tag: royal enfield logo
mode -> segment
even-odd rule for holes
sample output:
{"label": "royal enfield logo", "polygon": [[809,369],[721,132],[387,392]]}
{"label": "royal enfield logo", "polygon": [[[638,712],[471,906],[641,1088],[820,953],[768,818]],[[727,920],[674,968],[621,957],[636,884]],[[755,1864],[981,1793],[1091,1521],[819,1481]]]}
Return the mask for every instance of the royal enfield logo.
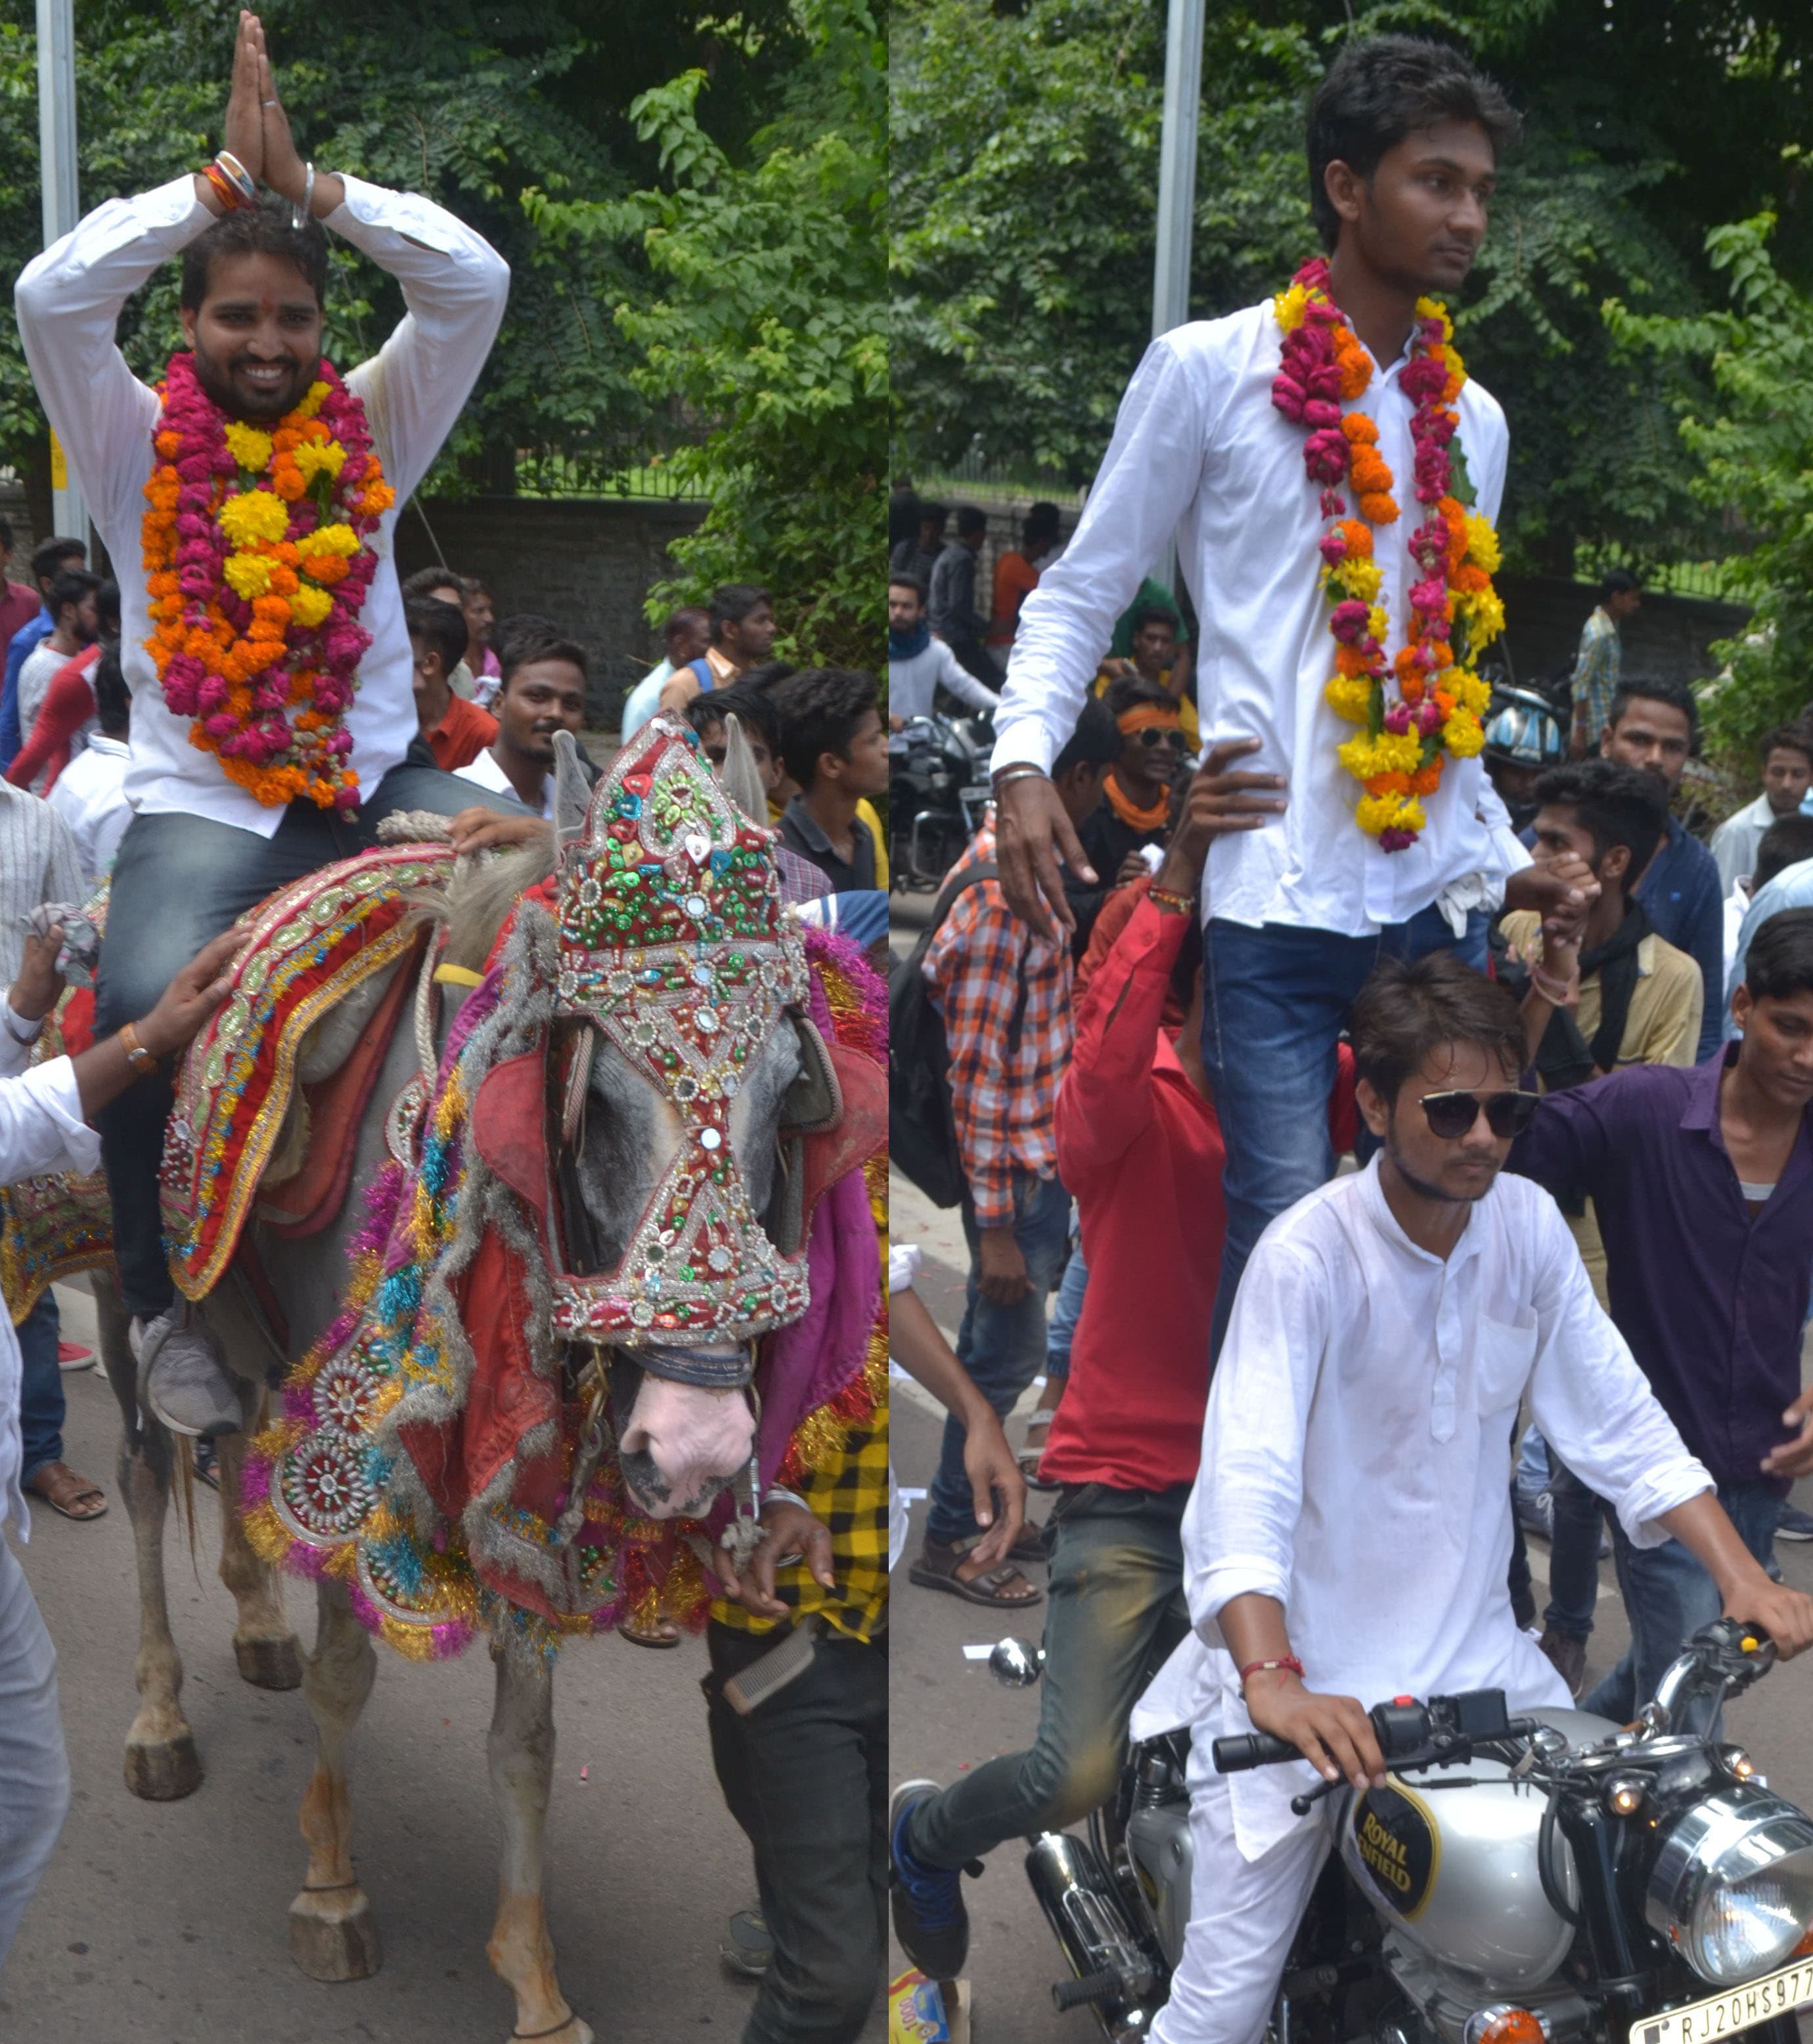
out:
{"label": "royal enfield logo", "polygon": [[1438,1862],[1438,1842],[1430,1819],[1420,1804],[1394,1788],[1369,1792],[1358,1804],[1354,1816],[1354,1839],[1362,1866],[1382,1901],[1396,1913],[1407,1919],[1415,1918],[1427,1900]]}

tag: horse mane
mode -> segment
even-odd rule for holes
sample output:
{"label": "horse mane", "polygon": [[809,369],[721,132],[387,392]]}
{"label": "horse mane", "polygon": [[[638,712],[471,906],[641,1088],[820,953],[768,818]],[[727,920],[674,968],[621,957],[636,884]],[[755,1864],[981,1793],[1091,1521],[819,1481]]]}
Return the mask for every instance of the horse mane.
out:
{"label": "horse mane", "polygon": [[447,889],[424,889],[411,894],[409,906],[418,921],[445,925],[447,933],[440,962],[475,973],[482,971],[500,933],[523,893],[546,880],[555,869],[555,851],[551,834],[508,852],[462,861]]}

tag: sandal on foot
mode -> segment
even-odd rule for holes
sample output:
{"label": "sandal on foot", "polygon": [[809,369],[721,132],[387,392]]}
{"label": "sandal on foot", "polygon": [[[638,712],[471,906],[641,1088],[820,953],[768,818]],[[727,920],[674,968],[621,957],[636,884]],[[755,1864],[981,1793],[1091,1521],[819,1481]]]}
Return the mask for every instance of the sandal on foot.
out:
{"label": "sandal on foot", "polygon": [[40,1465],[24,1483],[23,1488],[66,1519],[79,1523],[95,1520],[105,1515],[109,1507],[105,1494],[98,1485],[74,1473],[61,1461]]}
{"label": "sandal on foot", "polygon": [[620,1636],[632,1642],[647,1648],[662,1649],[676,1647],[681,1643],[682,1635],[677,1625],[666,1618],[658,1618],[645,1627],[632,1620],[620,1621],[617,1627]]}
{"label": "sandal on foot", "polygon": [[1004,1558],[1012,1562],[1046,1562],[1048,1558],[1043,1538],[1043,1527],[1028,1519]]}
{"label": "sandal on foot", "polygon": [[1041,1481],[1038,1469],[1048,1440],[1050,1425],[1054,1416],[1056,1408],[1037,1408],[1028,1417],[1024,1443],[1016,1460],[1020,1473],[1030,1487],[1042,1489],[1056,1489],[1057,1485]]}
{"label": "sandal on foot", "polygon": [[[947,1546],[927,1539],[919,1558],[909,1566],[909,1580],[918,1585],[943,1590],[978,1604],[998,1609],[1027,1609],[1042,1600],[1044,1593],[1029,1583],[1011,1559],[967,1581],[958,1577],[957,1568],[977,1543],[974,1538]],[[1031,1594],[1024,1596],[1007,1595],[1004,1593],[1015,1582],[1023,1585]]]}

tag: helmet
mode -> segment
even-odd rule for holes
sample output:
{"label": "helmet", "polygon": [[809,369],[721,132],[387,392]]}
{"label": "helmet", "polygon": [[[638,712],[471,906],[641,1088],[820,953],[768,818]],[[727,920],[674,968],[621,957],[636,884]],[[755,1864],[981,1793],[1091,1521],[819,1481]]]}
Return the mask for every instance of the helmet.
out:
{"label": "helmet", "polygon": [[1531,690],[1508,688],[1495,692],[1489,705],[1485,728],[1485,751],[1488,757],[1524,766],[1541,767],[1559,763],[1566,755],[1562,730],[1549,701]]}

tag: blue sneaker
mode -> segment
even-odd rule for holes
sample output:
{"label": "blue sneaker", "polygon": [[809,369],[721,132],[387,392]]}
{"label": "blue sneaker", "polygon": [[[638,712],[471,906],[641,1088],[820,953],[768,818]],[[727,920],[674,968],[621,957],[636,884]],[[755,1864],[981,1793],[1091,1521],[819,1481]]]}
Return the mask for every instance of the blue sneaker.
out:
{"label": "blue sneaker", "polygon": [[1782,1507],[1776,1535],[1777,1539],[1796,1542],[1813,1541],[1813,1515],[1785,1504]]}
{"label": "blue sneaker", "polygon": [[893,1792],[889,1805],[890,1889],[893,1926],[902,1948],[911,1961],[929,1979],[943,1982],[958,1977],[968,1953],[969,1922],[961,1891],[962,1873],[925,1866],[913,1856],[905,1842],[912,1813],[920,1802],[939,1792],[939,1784],[923,1779],[904,1782]]}

